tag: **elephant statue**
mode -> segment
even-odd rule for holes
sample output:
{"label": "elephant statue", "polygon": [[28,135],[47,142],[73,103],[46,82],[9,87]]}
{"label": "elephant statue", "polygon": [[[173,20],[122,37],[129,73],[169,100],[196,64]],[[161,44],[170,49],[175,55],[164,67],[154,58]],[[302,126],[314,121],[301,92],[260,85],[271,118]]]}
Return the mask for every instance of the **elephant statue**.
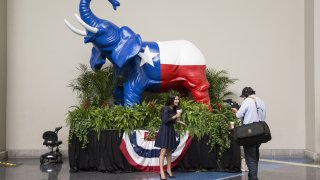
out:
{"label": "elephant statue", "polygon": [[[125,106],[131,106],[140,102],[141,96],[144,91],[157,92],[164,92],[170,90],[176,90],[183,93],[190,91],[195,101],[205,103],[210,107],[210,100],[208,92],[209,84],[206,77],[206,69],[205,58],[198,48],[190,42],[183,40],[160,42],[148,42],[142,41],[140,35],[135,33],[128,26],[119,27],[107,20],[101,19],[95,16],[90,8],[91,0],[80,0],[79,10],[81,16],[75,15],[80,24],[85,28],[85,31],[78,29],[73,26],[65,19],[65,23],[72,32],[84,37],[84,42],[93,44],[92,52],[90,60],[90,65],[93,70],[99,70],[105,62],[106,57],[113,65],[115,76],[121,75],[126,78],[122,88],[117,88],[122,92],[116,92],[117,96],[120,94]],[[118,0],[109,0],[115,11],[120,4]]]}

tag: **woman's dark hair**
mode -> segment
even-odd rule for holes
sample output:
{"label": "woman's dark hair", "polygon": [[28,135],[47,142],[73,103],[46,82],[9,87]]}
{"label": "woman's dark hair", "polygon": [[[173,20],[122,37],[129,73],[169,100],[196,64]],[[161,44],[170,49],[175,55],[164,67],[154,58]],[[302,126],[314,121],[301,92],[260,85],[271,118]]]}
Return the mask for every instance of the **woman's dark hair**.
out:
{"label": "woman's dark hair", "polygon": [[[175,97],[179,97],[179,101],[180,99],[181,98],[177,95],[169,95],[168,99],[167,100],[166,105],[169,106],[174,104]],[[176,111],[177,107],[174,106],[174,111]],[[180,102],[180,100],[178,105],[179,107]]]}

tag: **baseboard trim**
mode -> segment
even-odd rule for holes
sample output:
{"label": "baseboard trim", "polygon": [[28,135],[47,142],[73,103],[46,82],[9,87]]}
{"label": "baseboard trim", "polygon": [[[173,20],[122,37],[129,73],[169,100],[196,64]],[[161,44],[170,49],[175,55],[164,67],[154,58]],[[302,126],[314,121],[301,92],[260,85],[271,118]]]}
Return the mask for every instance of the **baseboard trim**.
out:
{"label": "baseboard trim", "polygon": [[[8,150],[8,158],[38,158],[42,155],[48,152],[50,151],[47,149],[40,149],[34,150],[36,149],[29,150],[31,149],[26,150],[20,149],[18,150]],[[68,150],[64,149],[59,149],[63,156],[63,157],[67,157],[68,155]]]}
{"label": "baseboard trim", "polygon": [[306,157],[311,159],[315,161],[320,161],[320,154],[318,153],[303,149],[260,149],[260,157],[264,158],[268,158],[283,157],[281,156],[288,157]]}
{"label": "baseboard trim", "polygon": [[314,160],[315,161],[320,161],[320,154],[318,153],[313,152],[308,150],[305,150],[305,153],[306,157],[307,157]]}
{"label": "baseboard trim", "polygon": [[269,158],[285,156],[288,157],[305,157],[305,150],[303,149],[260,149],[260,157],[264,157]]}
{"label": "baseboard trim", "polygon": [[[320,154],[306,150],[302,149],[260,149],[260,157],[263,158],[273,158],[285,156],[286,157],[307,157],[314,160],[315,161],[320,161]],[[10,150],[2,152],[0,152],[0,160],[8,157],[9,158],[37,158],[46,153],[50,151],[46,149],[36,150],[22,150],[18,149],[20,150]],[[60,149],[60,150],[63,155],[63,157],[68,157],[68,150],[66,149]]]}
{"label": "baseboard trim", "polygon": [[0,154],[0,160],[6,159],[8,156],[8,152],[6,151],[1,151]]}

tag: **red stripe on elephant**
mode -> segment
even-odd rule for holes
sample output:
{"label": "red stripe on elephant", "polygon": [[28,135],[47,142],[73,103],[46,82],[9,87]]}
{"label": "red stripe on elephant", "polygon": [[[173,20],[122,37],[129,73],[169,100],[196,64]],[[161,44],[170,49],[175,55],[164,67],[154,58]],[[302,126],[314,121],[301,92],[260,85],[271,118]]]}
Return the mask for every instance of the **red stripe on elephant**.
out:
{"label": "red stripe on elephant", "polygon": [[206,65],[179,65],[161,64],[160,70],[161,72],[161,79],[160,90],[163,92],[173,89],[183,93],[187,91],[191,92],[192,95],[195,101],[203,103],[210,105],[210,100],[208,92],[209,84],[206,77]]}

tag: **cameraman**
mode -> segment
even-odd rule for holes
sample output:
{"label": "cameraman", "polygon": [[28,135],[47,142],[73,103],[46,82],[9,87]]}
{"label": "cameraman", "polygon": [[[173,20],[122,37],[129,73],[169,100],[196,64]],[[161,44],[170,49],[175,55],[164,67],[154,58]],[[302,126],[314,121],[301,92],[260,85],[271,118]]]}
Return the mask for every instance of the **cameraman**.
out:
{"label": "cameraman", "polygon": [[[232,111],[237,114],[236,115],[237,118],[241,119],[241,124],[249,124],[255,122],[261,121],[265,121],[266,113],[265,105],[262,99],[261,99],[255,95],[255,91],[250,87],[245,87],[242,91],[242,93],[240,97],[244,98],[244,99],[238,111],[236,108],[232,108]],[[249,170],[248,177],[249,180],[256,180],[258,179],[257,175],[258,171],[259,153],[259,150],[260,144],[255,144],[257,145],[243,146],[245,157],[246,162]]]}

